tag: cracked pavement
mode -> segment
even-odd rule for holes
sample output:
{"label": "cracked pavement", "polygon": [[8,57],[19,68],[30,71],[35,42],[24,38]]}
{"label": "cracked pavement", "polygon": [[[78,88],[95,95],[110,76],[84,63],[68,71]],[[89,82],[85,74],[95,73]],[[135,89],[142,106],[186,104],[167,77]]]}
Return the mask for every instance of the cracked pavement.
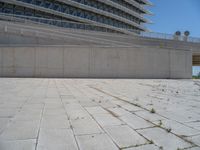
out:
{"label": "cracked pavement", "polygon": [[162,80],[158,79],[152,80],[126,79],[52,79],[13,78],[0,78],[0,150],[163,150],[200,150],[200,80]]}

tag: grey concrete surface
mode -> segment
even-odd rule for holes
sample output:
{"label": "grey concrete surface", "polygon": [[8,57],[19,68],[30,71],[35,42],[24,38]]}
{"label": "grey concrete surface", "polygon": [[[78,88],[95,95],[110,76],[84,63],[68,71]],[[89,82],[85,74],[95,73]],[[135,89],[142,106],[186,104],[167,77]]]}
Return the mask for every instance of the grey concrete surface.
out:
{"label": "grey concrete surface", "polygon": [[[150,71],[146,69],[146,68],[134,71],[135,77],[140,77],[140,71],[145,70],[154,72],[158,69],[154,70],[149,65],[152,64],[156,68],[162,67],[166,69],[167,68],[171,69],[171,73],[166,77],[166,72],[162,71],[162,78],[170,78],[172,72],[172,78],[178,78],[184,74],[184,73],[179,70],[180,68],[184,68],[183,64],[185,64],[187,75],[186,73],[186,77],[190,71],[190,78],[192,75],[191,66],[188,62],[189,55],[193,55],[193,61],[193,65],[198,65],[199,61],[198,56],[199,56],[200,44],[190,41],[190,42],[165,39],[143,37],[139,36],[122,34],[89,31],[58,28],[47,25],[41,25],[16,23],[12,23],[4,21],[0,21],[0,43],[4,48],[10,46],[16,47],[17,46],[21,46],[21,48],[30,49],[26,46],[31,46],[35,49],[47,49],[54,46],[55,50],[60,49],[58,45],[74,45],[74,49],[80,49],[81,48],[90,50],[83,57],[83,59],[91,61],[87,62],[85,61],[80,63],[91,63],[93,61],[89,59],[94,57],[93,53],[91,54],[90,49],[93,49],[93,51],[106,47],[109,49],[120,49],[123,51],[127,48],[132,48],[133,54],[121,54],[116,51],[112,54],[112,58],[118,59],[118,56],[128,60],[127,55],[131,55],[128,57],[133,57],[134,61],[130,59],[130,63],[123,64],[124,60],[120,61],[121,65],[117,64],[120,68],[119,73],[123,68],[125,73],[128,71],[122,67],[129,64],[131,68],[137,67],[137,65],[132,64],[141,64],[140,68],[144,64],[148,66],[147,68],[151,68]],[[96,77],[96,73],[89,74],[91,73],[81,71],[80,70],[76,76],[81,77]],[[68,76],[73,77],[76,72],[65,75],[63,72],[58,72],[56,77],[64,76]],[[34,75],[28,75],[31,76],[45,76],[45,74],[34,73]],[[74,52],[77,56],[82,56],[78,50],[76,50],[78,52]],[[39,59],[43,58],[45,61],[44,55],[50,55],[42,52],[44,56],[40,56]],[[114,67],[106,61],[107,64],[102,64],[107,66]],[[89,71],[90,71],[94,65],[88,65]],[[137,54],[136,49],[141,51],[141,54]],[[51,77],[55,74],[50,74],[51,72],[46,74]],[[33,73],[29,67],[29,74]],[[74,56],[73,60],[80,59]],[[38,55],[42,55],[35,52],[36,54],[35,59]],[[71,63],[69,61],[65,61],[62,63]],[[162,54],[164,49],[167,54]],[[103,52],[102,51],[102,55],[108,56],[106,54]],[[166,64],[163,66],[158,66],[161,64]],[[23,69],[23,70],[27,70],[27,67]],[[136,61],[141,60],[141,63]],[[153,75],[148,75],[152,78]],[[49,47],[45,47],[46,44]],[[144,53],[146,50],[150,50]],[[15,57],[14,53],[12,57]],[[63,59],[67,59],[64,56]],[[15,58],[11,59],[15,61]],[[98,61],[104,61],[103,59]],[[127,77],[124,74],[123,77]],[[103,75],[98,77],[104,77]],[[38,47],[43,45],[43,47]],[[190,61],[191,63],[192,59],[192,57]],[[161,74],[160,72],[156,74]],[[114,75],[109,75],[112,77]],[[155,51],[151,51],[152,49]],[[1,62],[5,64],[5,62]],[[43,69],[46,67],[42,67]],[[174,74],[174,70],[176,71]],[[145,76],[146,78],[149,76]]]}
{"label": "grey concrete surface", "polygon": [[188,50],[172,49],[163,48],[134,46],[135,47],[126,47],[86,46],[44,46],[40,47],[0,47],[0,76],[9,77],[80,77],[121,78],[192,78],[192,51]]}
{"label": "grey concrete surface", "polygon": [[0,78],[0,150],[118,150],[178,150],[200,150],[200,80],[165,80],[157,79],[153,80],[125,79],[47,79],[40,78],[36,79],[32,78]]}
{"label": "grey concrete surface", "polygon": [[195,43],[192,39],[188,42],[184,41],[173,40],[173,35],[168,39],[165,38],[164,32],[161,37],[154,33],[143,33],[146,34],[152,34],[156,37],[141,36],[129,34],[124,34],[104,32],[100,32],[84,30],[77,30],[61,28],[43,24],[38,25],[33,23],[23,23],[15,22],[0,21],[0,43],[3,45],[24,45],[22,46],[29,45],[97,45],[117,46],[134,46],[138,45],[142,46],[162,48],[183,49],[192,50],[194,55],[200,54],[200,44],[197,38]]}

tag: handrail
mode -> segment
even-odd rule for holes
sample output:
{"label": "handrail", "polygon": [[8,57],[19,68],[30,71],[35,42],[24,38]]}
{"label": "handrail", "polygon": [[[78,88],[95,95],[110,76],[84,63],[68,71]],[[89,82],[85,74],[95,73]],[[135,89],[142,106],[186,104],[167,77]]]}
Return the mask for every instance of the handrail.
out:
{"label": "handrail", "polygon": [[183,41],[187,42],[200,43],[200,38],[194,37],[188,37],[181,35],[182,36],[178,36],[171,34],[162,33],[154,32],[141,32],[140,36],[150,38],[163,39],[170,40]]}
{"label": "handrail", "polygon": [[[94,31],[98,30],[102,32],[109,32],[112,30],[108,29],[99,27],[98,25],[92,24],[83,23],[71,21],[67,21],[52,19],[45,18],[39,17],[29,16],[10,14],[4,13],[0,13],[0,17],[7,17],[6,19],[9,21],[14,21],[27,24],[31,24],[46,25],[56,25],[60,27],[63,27],[73,29],[87,30],[92,31],[92,30]],[[121,28],[118,29],[130,31],[128,32],[133,33],[139,33],[134,35],[137,36],[146,38],[166,40],[182,41],[196,43],[200,43],[200,38],[194,37],[176,36],[172,34],[161,33],[155,32],[144,32],[136,30],[132,30]],[[116,33],[118,33],[117,31]]]}

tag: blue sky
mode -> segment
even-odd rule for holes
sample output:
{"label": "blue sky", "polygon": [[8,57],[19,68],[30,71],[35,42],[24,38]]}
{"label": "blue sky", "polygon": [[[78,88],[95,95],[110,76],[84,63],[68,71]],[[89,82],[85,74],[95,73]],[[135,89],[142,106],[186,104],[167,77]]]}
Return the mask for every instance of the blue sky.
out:
{"label": "blue sky", "polygon": [[183,32],[188,29],[191,33],[191,36],[198,37],[200,37],[200,0],[149,0],[155,5],[149,8],[150,11],[154,13],[154,15],[152,16],[148,16],[149,19],[153,21],[153,24],[147,25],[148,28],[152,31],[157,32],[168,33],[172,33],[172,35],[175,31],[179,30]]}

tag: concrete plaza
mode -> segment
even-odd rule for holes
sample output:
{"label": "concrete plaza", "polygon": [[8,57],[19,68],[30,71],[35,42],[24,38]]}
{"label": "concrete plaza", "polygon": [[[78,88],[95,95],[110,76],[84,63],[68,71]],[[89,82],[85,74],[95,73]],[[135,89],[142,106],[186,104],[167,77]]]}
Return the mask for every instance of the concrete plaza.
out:
{"label": "concrete plaza", "polygon": [[191,150],[200,150],[200,80],[151,80],[117,79],[50,79],[12,78],[0,78],[0,150],[118,150],[157,150],[161,149],[168,150],[178,150],[182,149]]}

